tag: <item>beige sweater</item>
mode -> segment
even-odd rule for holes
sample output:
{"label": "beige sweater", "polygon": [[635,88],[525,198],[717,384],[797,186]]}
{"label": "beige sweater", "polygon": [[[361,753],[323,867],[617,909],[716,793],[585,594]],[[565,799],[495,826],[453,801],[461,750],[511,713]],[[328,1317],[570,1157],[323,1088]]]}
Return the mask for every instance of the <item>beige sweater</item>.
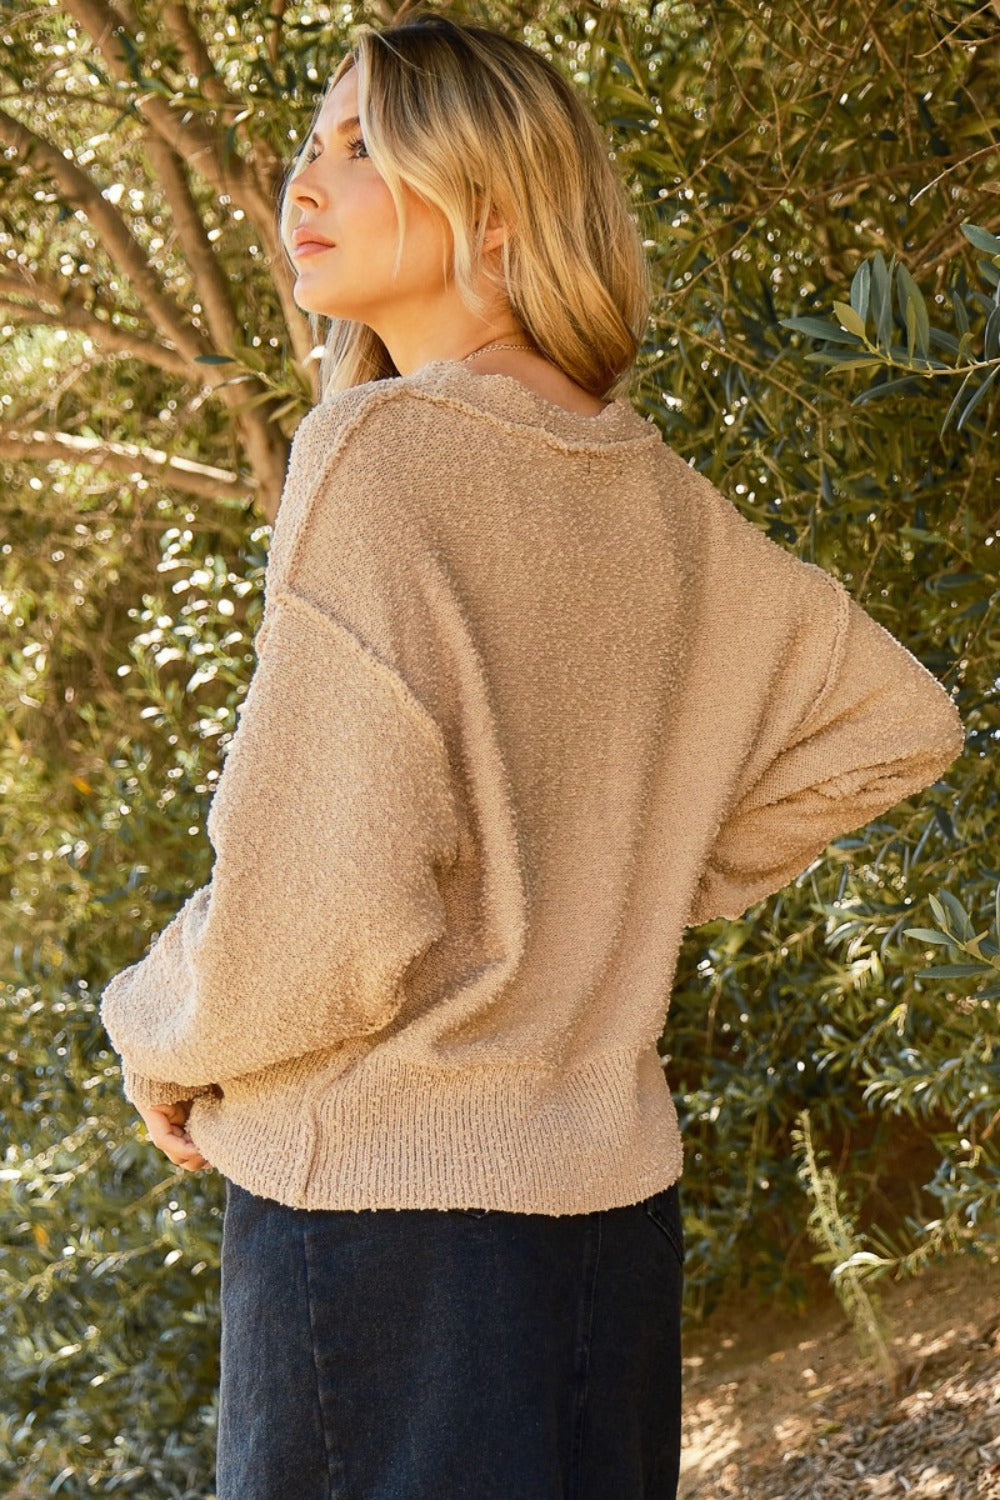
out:
{"label": "beige sweater", "polygon": [[210,882],[190,895],[141,960],[114,976],[102,994],[101,1018],[124,1064],[124,1092],[138,1105],[192,1097],[189,1134],[213,1167],[254,1193],[306,1208],[482,1206],[563,1215],[632,1203],[672,1183],[682,1171],[681,1139],[659,1052],[684,925],[736,917],[801,874],[830,843],[938,779],[963,749],[963,722],[943,685],[828,574],[779,547],[669,447],[623,397],[591,417],[546,402],[516,379],[437,359],[410,376],[366,383],[326,399],[299,425],[269,556],[256,665],[206,818],[215,859]]}

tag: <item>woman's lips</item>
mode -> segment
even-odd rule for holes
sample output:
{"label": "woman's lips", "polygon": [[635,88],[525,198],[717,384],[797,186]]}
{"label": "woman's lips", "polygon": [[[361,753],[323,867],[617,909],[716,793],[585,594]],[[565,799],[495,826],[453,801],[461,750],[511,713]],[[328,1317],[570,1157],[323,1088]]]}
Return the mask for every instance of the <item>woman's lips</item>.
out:
{"label": "woman's lips", "polygon": [[298,258],[319,253],[336,247],[322,242],[305,241],[295,247],[293,253],[294,257]]}

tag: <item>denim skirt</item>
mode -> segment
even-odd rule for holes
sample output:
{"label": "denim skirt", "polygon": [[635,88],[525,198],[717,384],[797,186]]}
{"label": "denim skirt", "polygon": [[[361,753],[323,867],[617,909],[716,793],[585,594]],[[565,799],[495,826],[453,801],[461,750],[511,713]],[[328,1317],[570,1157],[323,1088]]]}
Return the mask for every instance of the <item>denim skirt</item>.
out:
{"label": "denim skirt", "polygon": [[677,1184],[635,1204],[565,1217],[489,1209],[305,1210],[257,1196],[227,1179],[221,1266],[221,1363],[216,1480],[216,1500],[675,1500],[678,1481],[681,1423],[680,1316],[684,1252]]}

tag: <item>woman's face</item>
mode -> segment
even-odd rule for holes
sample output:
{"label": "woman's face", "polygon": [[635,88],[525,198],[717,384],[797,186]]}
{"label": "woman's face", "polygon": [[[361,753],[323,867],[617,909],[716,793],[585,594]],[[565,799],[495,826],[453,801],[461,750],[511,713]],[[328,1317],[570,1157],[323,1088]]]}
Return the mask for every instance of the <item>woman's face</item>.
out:
{"label": "woman's face", "polygon": [[[354,320],[370,326],[389,347],[425,336],[441,312],[436,300],[447,293],[443,267],[451,264],[451,233],[446,221],[406,188],[407,230],[398,276],[393,276],[397,231],[397,213],[385,182],[367,156],[357,115],[357,71],[351,66],[328,95],[318,116],[309,150],[311,159],[289,185],[288,194],[299,211],[292,233],[300,242],[292,253],[297,274],[293,295],[301,309],[332,318]],[[329,245],[300,243],[311,231]]]}

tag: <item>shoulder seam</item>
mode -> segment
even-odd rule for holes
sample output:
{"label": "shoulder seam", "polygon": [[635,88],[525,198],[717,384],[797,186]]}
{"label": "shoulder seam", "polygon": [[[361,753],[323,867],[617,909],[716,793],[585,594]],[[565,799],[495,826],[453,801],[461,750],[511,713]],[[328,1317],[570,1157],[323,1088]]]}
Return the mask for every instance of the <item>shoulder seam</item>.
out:
{"label": "shoulder seam", "polygon": [[851,597],[842,582],[816,564],[808,564],[816,569],[829,587],[833,589],[837,604],[830,655],[824,680],[799,725],[800,729],[818,713],[840,674],[845,648]]}
{"label": "shoulder seam", "polygon": [[386,683],[408,715],[418,723],[421,733],[429,740],[447,768],[450,764],[445,738],[440,727],[400,674],[361,641],[350,628],[292,589],[282,585],[275,593],[270,602],[270,612],[258,635],[258,658],[266,634],[273,620],[273,610],[283,603],[319,625],[339,639],[347,642],[348,648]]}
{"label": "shoulder seam", "polygon": [[[385,392],[374,391],[364,399],[336,431],[333,443],[324,458],[318,476],[311,485],[298,529],[284,567],[285,578],[290,580],[299,552],[310,523],[317,497],[327,479],[330,469],[339,457],[347,439],[366,419],[373,410],[389,401],[400,399],[397,389],[390,389]],[[313,409],[316,413],[322,410],[320,406]]]}

